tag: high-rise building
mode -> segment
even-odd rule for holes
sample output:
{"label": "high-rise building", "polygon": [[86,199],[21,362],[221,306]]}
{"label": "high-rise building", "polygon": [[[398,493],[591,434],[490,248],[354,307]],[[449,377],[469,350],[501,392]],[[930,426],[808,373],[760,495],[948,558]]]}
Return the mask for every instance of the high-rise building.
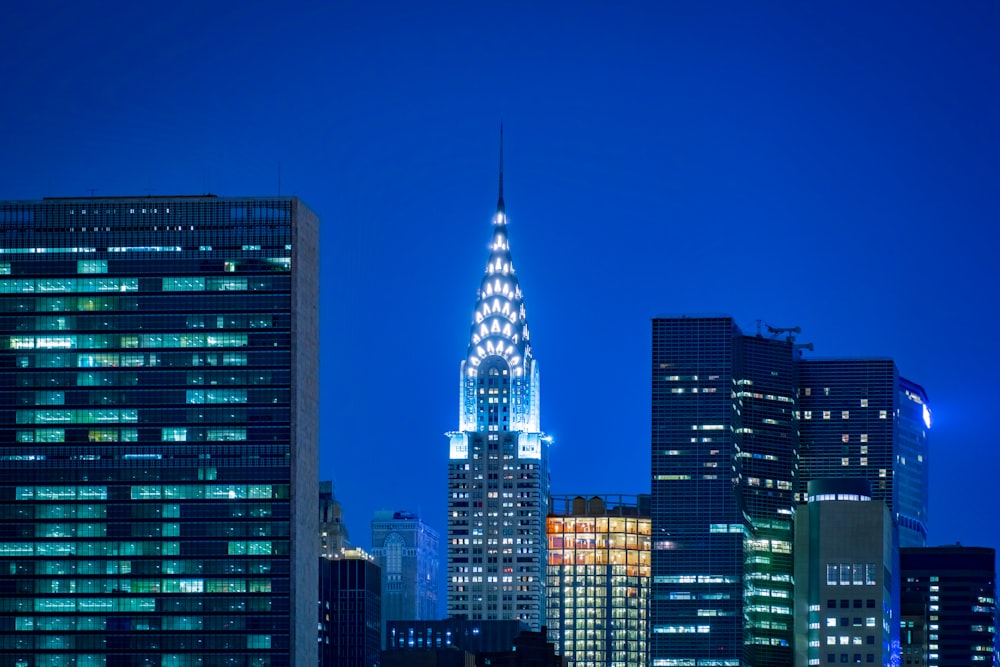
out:
{"label": "high-rise building", "polygon": [[0,552],[6,565],[0,573],[0,639],[4,665],[89,667],[254,665],[271,667],[311,664],[316,656],[317,496],[318,219],[295,197],[221,198],[210,196],[62,198],[0,203],[0,401],[5,406],[0,431]]}
{"label": "high-rise building", "polygon": [[797,381],[792,340],[744,335],[728,316],[655,317],[652,340],[652,590],[650,608],[650,665],[789,665],[793,659],[792,530],[798,440],[795,419]]}
{"label": "high-rise building", "polygon": [[383,624],[390,620],[432,620],[438,618],[437,601],[438,533],[414,513],[405,511],[377,511],[371,523],[371,539],[373,555],[382,572],[382,614]]}
{"label": "high-rise building", "polygon": [[647,613],[651,571],[650,560],[651,536],[650,495],[628,496],[552,497],[547,521],[548,553],[546,596],[547,632],[558,653],[577,667],[647,667]]}
{"label": "high-rise building", "polygon": [[901,606],[901,664],[925,667],[954,667],[972,665],[992,666],[998,664],[997,643],[998,614],[995,555],[995,549],[957,545],[928,548],[903,548],[900,554]]}
{"label": "high-rise building", "polygon": [[860,478],[813,480],[808,485],[807,504],[798,509],[795,525],[796,666],[855,664],[897,665],[898,618],[894,608],[895,573],[893,560],[892,523],[888,509],[883,501],[873,500],[869,482]]}
{"label": "high-rise building", "polygon": [[447,614],[476,620],[505,619],[522,620],[535,630],[544,624],[545,521],[549,487],[547,440],[540,429],[538,366],[533,355],[523,296],[511,256],[503,192],[502,151],[501,147],[500,190],[485,274],[481,281],[473,313],[468,348],[460,369],[459,427],[449,434],[447,594]]}
{"label": "high-rise building", "polygon": [[797,497],[803,503],[808,482],[816,479],[862,477],[871,483],[874,498],[887,504],[893,515],[899,546],[922,546],[926,543],[928,500],[928,433],[930,426],[930,413],[926,394],[920,386],[901,377],[892,359],[810,359],[799,362],[800,388],[799,392],[801,460]]}
{"label": "high-rise building", "polygon": [[348,531],[343,519],[343,509],[333,492],[333,485],[331,481],[320,481],[319,486],[319,523],[320,555],[331,558],[337,555],[343,550],[351,547]]}
{"label": "high-rise building", "polygon": [[381,574],[372,556],[359,549],[345,549],[332,558],[319,558],[319,656],[319,667],[378,667],[381,661]]}

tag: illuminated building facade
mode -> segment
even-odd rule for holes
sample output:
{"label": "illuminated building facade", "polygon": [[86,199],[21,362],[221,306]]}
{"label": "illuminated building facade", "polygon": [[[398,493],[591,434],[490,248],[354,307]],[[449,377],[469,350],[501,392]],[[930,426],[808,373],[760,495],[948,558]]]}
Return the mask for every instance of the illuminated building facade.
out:
{"label": "illuminated building facade", "polygon": [[874,498],[887,504],[892,513],[898,536],[897,545],[904,547],[924,546],[926,542],[928,509],[928,434],[931,423],[927,395],[920,386],[901,377],[892,359],[830,359],[799,361],[800,388],[799,392],[801,464],[797,495],[802,503],[808,482],[816,479],[860,477],[870,481]]}
{"label": "illuminated building facade", "polygon": [[0,573],[0,647],[3,663],[17,667],[280,666],[311,664],[316,660],[317,496],[318,219],[297,198],[223,198],[206,196],[56,199],[0,203],[0,473],[0,551],[5,565]]}
{"label": "illuminated building facade", "polygon": [[795,525],[796,637],[795,667],[845,664],[898,665],[898,617],[894,609],[895,572],[893,562],[892,523],[889,511],[884,502],[873,499],[869,482],[861,478],[813,480],[808,484],[807,503],[798,509]]}
{"label": "illuminated building facade", "polygon": [[647,667],[647,612],[651,570],[650,556],[651,540],[650,495],[635,497],[610,496],[574,497],[553,497],[547,522],[548,554],[546,597],[547,633],[559,654],[578,667]]}
{"label": "illuminated building facade", "polygon": [[414,513],[405,511],[377,511],[371,523],[372,552],[382,572],[382,618],[384,623],[390,620],[432,620],[438,618],[437,608],[438,533]]}
{"label": "illuminated building facade", "polygon": [[652,342],[652,583],[649,644],[650,664],[654,667],[693,665],[736,667],[747,665],[789,665],[792,660],[793,630],[792,530],[798,442],[795,415],[797,378],[793,341],[744,335],[729,316],[681,316],[654,318]]}
{"label": "illuminated building facade", "polygon": [[449,433],[447,614],[475,620],[522,620],[535,630],[544,624],[545,524],[549,485],[547,441],[540,429],[538,367],[533,355],[523,299],[511,256],[503,194],[502,154],[501,150],[500,194],[494,219],[489,258],[473,312],[469,345],[460,370],[458,430]]}
{"label": "illuminated building facade", "polygon": [[902,665],[926,667],[947,667],[973,665],[995,666],[1000,662],[997,652],[997,630],[998,616],[995,555],[994,548],[951,546],[920,548],[903,548],[900,553]]}
{"label": "illuminated building facade", "polygon": [[333,558],[319,558],[319,604],[320,616],[318,625],[319,667],[379,667],[381,658],[381,573],[373,557],[359,549],[345,549]]}

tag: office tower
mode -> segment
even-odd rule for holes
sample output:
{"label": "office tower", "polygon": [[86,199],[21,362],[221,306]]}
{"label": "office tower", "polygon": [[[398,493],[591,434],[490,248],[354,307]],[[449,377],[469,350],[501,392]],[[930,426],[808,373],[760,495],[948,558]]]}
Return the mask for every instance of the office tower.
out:
{"label": "office tower", "polygon": [[[372,556],[359,549],[347,549],[332,558],[323,557],[319,559],[319,667],[379,667],[381,654],[381,573]],[[310,661],[301,664],[314,664]]]}
{"label": "office tower", "polygon": [[[652,342],[652,591],[650,609],[650,663],[653,667],[694,664],[733,666],[746,665],[789,665],[792,659],[792,529],[797,451],[794,345],[790,338],[745,336],[727,316],[681,316],[654,318]],[[768,330],[771,336],[786,334],[786,330]]]}
{"label": "office tower", "polygon": [[530,340],[523,297],[511,256],[503,194],[502,152],[501,148],[500,190],[485,274],[478,289],[466,356],[460,367],[459,429],[449,433],[448,562],[447,606],[448,616],[461,616],[474,620],[506,619],[523,620],[534,630],[544,624],[544,575],[545,553],[544,524],[547,508],[549,483],[547,442],[539,427],[539,375]]}
{"label": "office tower", "polygon": [[647,612],[651,570],[650,559],[651,542],[650,495],[633,496],[552,496],[547,521],[548,553],[546,596],[547,635],[559,654],[578,667],[647,667]]}
{"label": "office tower", "polygon": [[874,499],[885,502],[893,514],[900,546],[924,546],[927,533],[928,435],[930,416],[926,394],[920,386],[900,377],[894,362],[889,359],[830,359],[800,361],[800,421],[801,463],[797,494],[801,502],[809,480],[859,476],[871,482]]}
{"label": "office tower", "polygon": [[382,572],[382,615],[383,623],[389,620],[430,620],[438,618],[437,602],[438,534],[414,513],[405,511],[377,511],[371,523],[371,535],[373,555]]}
{"label": "office tower", "polygon": [[351,547],[348,531],[343,519],[343,510],[339,501],[334,497],[332,481],[320,481],[319,486],[319,520],[320,542],[320,555],[330,558],[335,556],[343,550]]}
{"label": "office tower", "polygon": [[4,416],[0,428],[0,551],[6,564],[0,573],[0,644],[6,665],[91,667],[253,665],[274,667],[312,663],[316,656],[317,494],[318,219],[295,197],[224,198],[208,197],[61,198],[0,203],[0,390]]}
{"label": "office tower", "polygon": [[950,667],[997,664],[997,622],[995,550],[988,548],[955,545],[929,548],[903,548],[900,554],[901,606],[902,627],[901,632],[902,664],[926,667]]}
{"label": "office tower", "polygon": [[895,576],[893,566],[892,521],[884,501],[873,500],[869,481],[860,478],[842,479],[814,480],[807,485],[807,504],[799,508],[795,522],[796,640],[795,665],[874,664],[888,667],[898,655],[898,619],[894,613]]}

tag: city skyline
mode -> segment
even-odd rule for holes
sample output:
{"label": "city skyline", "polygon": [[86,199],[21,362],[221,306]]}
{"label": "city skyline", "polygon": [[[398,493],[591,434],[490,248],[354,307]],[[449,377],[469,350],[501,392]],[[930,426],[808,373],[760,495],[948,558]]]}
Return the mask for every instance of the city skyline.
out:
{"label": "city skyline", "polygon": [[[525,12],[484,8],[408,8],[382,15],[358,5],[280,14],[261,2],[237,10],[181,5],[180,11],[16,8],[0,30],[13,102],[0,111],[6,158],[0,171],[0,198],[181,193],[295,193],[321,216],[321,479],[332,479],[349,529],[362,537],[375,509],[413,509],[444,535],[448,444],[441,434],[454,426],[454,369],[466,350],[469,305],[479,276],[495,190],[497,129],[502,115],[506,131],[507,209],[543,370],[545,431],[555,437],[550,454],[553,494],[582,489],[638,494],[649,491],[649,321],[659,313],[729,312],[749,335],[759,320],[779,327],[802,326],[799,341],[816,344],[808,358],[887,357],[927,391],[931,407],[929,545],[953,543],[1000,548],[996,525],[961,508],[996,504],[989,473],[1000,466],[1000,453],[988,442],[991,380],[1000,370],[990,337],[1000,318],[983,295],[1000,279],[992,253],[1000,132],[991,119],[999,98],[988,83],[1000,60],[998,8],[981,2],[957,8],[893,4],[876,7],[729,7],[723,16],[692,4],[653,9],[559,6]],[[421,382],[412,399],[390,408],[406,437],[377,428],[386,422],[387,383],[404,359]],[[289,105],[275,91],[301,91],[301,105]],[[374,492],[364,473],[378,467],[384,481]],[[759,282],[750,295],[740,281]]]}

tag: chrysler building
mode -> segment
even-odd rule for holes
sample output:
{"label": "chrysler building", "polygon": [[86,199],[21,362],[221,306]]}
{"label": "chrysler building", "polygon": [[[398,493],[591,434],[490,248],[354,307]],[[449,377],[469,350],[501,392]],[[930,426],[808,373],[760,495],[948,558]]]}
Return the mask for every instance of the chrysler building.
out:
{"label": "chrysler building", "polygon": [[511,256],[503,192],[503,157],[501,132],[499,197],[493,221],[489,256],[473,310],[468,348],[460,370],[459,425],[449,434],[448,565],[447,614],[475,620],[521,620],[537,631],[544,623],[545,521],[548,508],[549,483],[547,441],[539,425],[539,373],[533,354],[523,297]]}

